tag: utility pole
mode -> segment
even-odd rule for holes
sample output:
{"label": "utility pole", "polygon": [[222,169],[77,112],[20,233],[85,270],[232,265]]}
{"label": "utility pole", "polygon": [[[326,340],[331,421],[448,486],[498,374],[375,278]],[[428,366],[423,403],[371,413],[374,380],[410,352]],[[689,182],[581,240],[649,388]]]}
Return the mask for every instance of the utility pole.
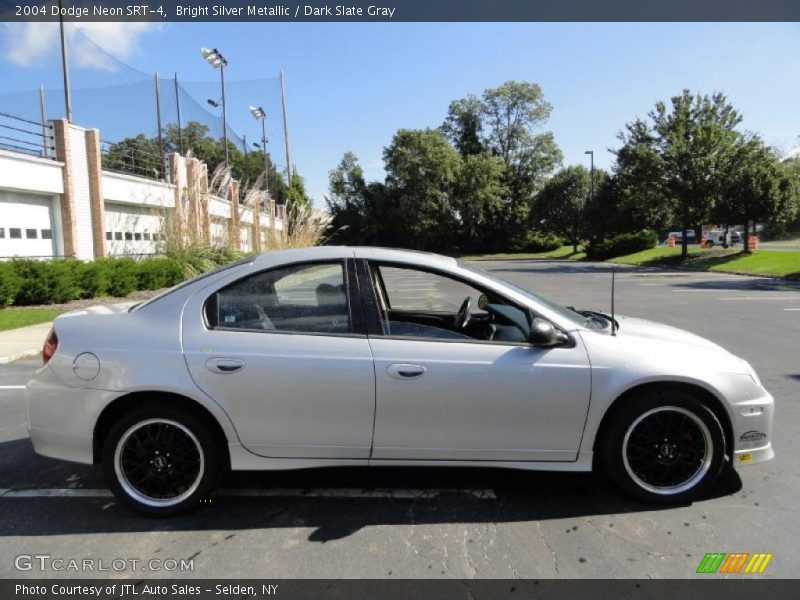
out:
{"label": "utility pole", "polygon": [[244,154],[243,180],[247,183],[249,175],[248,158],[248,153],[246,135],[243,134],[242,138]]}
{"label": "utility pole", "polygon": [[221,77],[222,99],[222,114],[223,134],[223,138],[225,162],[227,168],[229,165],[229,154],[227,132],[226,105],[225,83],[224,74],[227,61],[224,61],[220,69]]}
{"label": "utility pole", "polygon": [[179,87],[177,73],[176,71],[174,81],[176,104],[177,114],[178,136],[179,154],[183,156],[182,133],[182,129],[181,116],[179,94]]}
{"label": "utility pole", "polygon": [[288,131],[287,108],[283,70],[281,68],[280,73],[280,81],[282,102],[283,118],[285,142],[285,147],[287,166],[287,170],[288,186],[290,190],[292,187],[292,166]]}
{"label": "utility pole", "polygon": [[62,62],[62,68],[64,85],[65,107],[67,121],[71,123],[73,119],[70,82],[69,69],[69,64],[64,26],[64,22],[62,14],[63,11],[62,0],[59,0],[59,17],[60,39]]}
{"label": "utility pole", "polygon": [[159,73],[156,71],[154,76],[155,80],[156,108],[158,135],[158,140],[160,161],[159,172],[159,178],[161,178],[162,173],[164,170],[165,160],[163,140],[161,115],[160,92],[160,82]]}
{"label": "utility pole", "polygon": [[40,104],[40,114],[42,126],[42,134],[43,156],[48,159],[50,154],[49,147],[51,136],[48,131],[44,86],[40,84],[39,88]]}
{"label": "utility pole", "polygon": [[590,200],[593,205],[594,197],[594,167],[593,160],[594,154],[593,150],[589,150],[584,153],[590,155],[590,175],[591,181],[590,196]]}
{"label": "utility pole", "polygon": [[[226,104],[225,79],[224,76],[225,69],[228,65],[228,61],[218,49],[201,48],[201,56],[214,68],[219,68],[221,76],[221,90],[223,137],[225,163],[226,169],[229,165],[229,155],[227,133]],[[217,106],[216,102],[209,100],[210,104]]]}
{"label": "utility pole", "polygon": [[269,173],[269,160],[267,154],[267,137],[265,125],[265,120],[266,114],[261,120],[262,128],[262,147],[264,162],[264,181],[265,191],[269,194],[269,183],[268,179]]}

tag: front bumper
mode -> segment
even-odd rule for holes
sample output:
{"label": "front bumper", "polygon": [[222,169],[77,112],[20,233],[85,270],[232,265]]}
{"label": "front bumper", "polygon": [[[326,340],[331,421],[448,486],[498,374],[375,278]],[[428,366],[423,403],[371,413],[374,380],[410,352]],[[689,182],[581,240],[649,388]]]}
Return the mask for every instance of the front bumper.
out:
{"label": "front bumper", "polygon": [[741,383],[729,394],[732,427],[733,431],[733,451],[732,462],[735,467],[749,465],[767,461],[773,458],[775,454],[772,445],[772,427],[774,411],[774,398],[758,383],[751,378],[749,384]]}

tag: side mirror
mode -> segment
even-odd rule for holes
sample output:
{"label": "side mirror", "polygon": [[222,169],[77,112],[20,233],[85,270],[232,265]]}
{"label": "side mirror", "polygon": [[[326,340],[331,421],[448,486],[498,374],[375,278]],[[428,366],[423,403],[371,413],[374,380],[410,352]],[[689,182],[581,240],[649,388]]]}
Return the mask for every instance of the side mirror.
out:
{"label": "side mirror", "polygon": [[562,342],[562,337],[560,334],[550,322],[544,319],[536,317],[532,321],[530,330],[528,340],[531,345],[540,347],[555,346]]}

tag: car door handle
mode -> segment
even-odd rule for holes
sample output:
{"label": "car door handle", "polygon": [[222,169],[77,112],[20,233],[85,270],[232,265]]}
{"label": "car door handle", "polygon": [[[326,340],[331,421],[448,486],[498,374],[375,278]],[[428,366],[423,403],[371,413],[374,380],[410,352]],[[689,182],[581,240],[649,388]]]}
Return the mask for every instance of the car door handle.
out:
{"label": "car door handle", "polygon": [[240,370],[244,367],[244,362],[238,359],[222,358],[212,358],[207,361],[206,365],[210,371],[222,374],[228,374],[236,372]]}
{"label": "car door handle", "polygon": [[425,374],[427,370],[424,366],[413,364],[398,363],[389,365],[386,372],[393,378],[401,380],[417,378]]}

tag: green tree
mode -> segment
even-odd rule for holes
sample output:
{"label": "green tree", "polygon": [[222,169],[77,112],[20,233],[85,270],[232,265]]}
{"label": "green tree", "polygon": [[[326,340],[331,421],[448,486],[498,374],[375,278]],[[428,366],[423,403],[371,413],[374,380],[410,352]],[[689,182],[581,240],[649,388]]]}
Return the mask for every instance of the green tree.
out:
{"label": "green tree", "polygon": [[477,96],[470,94],[464,98],[450,103],[447,116],[441,129],[460,153],[464,156],[479,154],[486,150],[482,138],[484,105]]}
{"label": "green tree", "polygon": [[509,192],[506,182],[506,167],[500,158],[486,153],[466,155],[463,159],[454,189],[453,206],[458,227],[458,236],[457,243],[461,250],[475,251],[501,249],[499,231],[505,222],[504,213]]}
{"label": "green tree", "polygon": [[607,174],[602,170],[596,168],[595,177],[595,189],[594,198],[590,200],[585,209],[585,221],[587,237],[591,239],[605,238],[625,233],[633,233],[641,230],[644,222],[649,222],[634,213],[631,204],[625,202],[625,195],[621,192],[619,180],[616,176]]}
{"label": "green tree", "polygon": [[658,102],[648,116],[650,121],[639,119],[628,125],[619,137],[623,145],[617,152],[616,174],[628,199],[638,205],[641,212],[674,218],[680,225],[682,233],[682,258],[688,255],[686,230],[701,225],[710,218],[716,200],[720,197],[727,175],[725,167],[729,162],[739,136],[736,129],[742,117],[729,103],[723,94],[701,95],[684,90],[682,94],[672,98],[670,103]]}
{"label": "green tree", "polygon": [[402,207],[402,211],[394,211],[399,219],[394,225],[407,236],[407,246],[419,249],[446,249],[451,245],[455,237],[456,222],[453,208],[453,192],[461,166],[461,157],[439,129],[409,130],[405,129],[397,131],[391,143],[384,151],[387,189],[396,207]]}
{"label": "green tree", "polygon": [[338,166],[329,173],[329,194],[326,198],[326,203],[333,218],[331,227],[336,233],[335,241],[347,244],[357,244],[364,243],[369,236],[368,229],[369,210],[367,192],[367,186],[362,169],[355,154],[348,151],[344,155]]}
{"label": "green tree", "polygon": [[[590,197],[592,193],[591,172],[582,165],[573,165],[561,170],[548,180],[537,197],[535,211],[544,229],[560,236],[572,244],[574,253],[578,251],[578,245],[588,237],[588,226],[587,211],[590,205]],[[595,170],[595,184],[596,190],[600,188],[606,173],[600,170]]]}
{"label": "green tree", "polygon": [[723,191],[715,212],[720,221],[727,223],[744,223],[744,252],[750,252],[749,244],[750,222],[769,222],[783,225],[792,219],[796,211],[796,183],[787,170],[780,162],[774,151],[765,145],[757,136],[741,137],[736,146],[728,166],[728,174]]}
{"label": "green tree", "polygon": [[562,155],[551,132],[540,130],[549,118],[552,108],[545,100],[540,86],[536,83],[509,81],[498,87],[485,90],[482,97],[484,127],[486,132],[485,144],[493,153],[501,157],[506,166],[507,184],[509,191],[503,228],[513,243],[525,234],[531,219],[531,208],[537,194],[548,176],[562,162]]}
{"label": "green tree", "polygon": [[161,160],[160,150],[157,141],[147,138],[143,133],[133,137],[126,138],[118,142],[110,145],[102,158],[102,166],[106,169],[146,177],[159,179],[164,176]]}

